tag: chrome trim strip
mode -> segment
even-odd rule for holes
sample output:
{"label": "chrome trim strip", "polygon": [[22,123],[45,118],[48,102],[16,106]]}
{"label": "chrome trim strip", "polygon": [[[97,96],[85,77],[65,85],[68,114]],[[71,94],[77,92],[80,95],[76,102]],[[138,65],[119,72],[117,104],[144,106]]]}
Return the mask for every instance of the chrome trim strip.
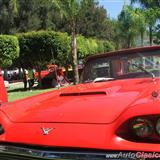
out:
{"label": "chrome trim strip", "polygon": [[77,152],[65,151],[49,151],[34,149],[27,148],[23,147],[19,147],[7,145],[0,145],[0,159],[2,154],[4,157],[4,155],[12,157],[12,156],[16,156],[22,159],[24,158],[22,157],[27,157],[33,159],[38,159],[36,158],[43,160],[106,160],[106,153],[102,153],[96,152],[98,153],[86,151],[80,152],[75,151]]}

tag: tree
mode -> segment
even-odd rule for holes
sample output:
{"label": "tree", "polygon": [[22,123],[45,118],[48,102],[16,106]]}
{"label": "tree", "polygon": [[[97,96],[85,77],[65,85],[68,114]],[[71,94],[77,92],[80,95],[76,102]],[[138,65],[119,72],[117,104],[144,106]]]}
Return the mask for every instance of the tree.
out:
{"label": "tree", "polygon": [[153,43],[153,29],[156,22],[159,17],[160,19],[160,4],[159,0],[131,0],[131,3],[136,3],[136,2],[140,3],[142,8],[144,11],[146,17],[146,21],[148,25],[149,29],[149,35],[150,45],[154,44]]}
{"label": "tree", "polygon": [[156,44],[160,44],[160,24],[158,24],[155,28],[155,36],[154,43]]}
{"label": "tree", "polygon": [[159,0],[131,0],[131,3],[136,3],[137,2],[141,4],[142,8],[159,8],[160,7],[160,3]]}
{"label": "tree", "polygon": [[118,17],[118,23],[117,30],[118,37],[120,37],[122,45],[122,47],[127,48],[129,48],[133,46],[134,44],[134,39],[140,32],[141,34],[141,45],[143,45],[143,36],[145,29],[145,20],[140,11],[141,10],[134,9],[130,6],[125,5],[123,8],[123,9]]}
{"label": "tree", "polygon": [[145,17],[146,19],[144,12],[140,9],[136,8],[135,10],[135,14],[137,23],[137,27],[139,34],[140,32],[141,42],[141,46],[145,45],[144,44],[144,34],[146,30],[146,21]]}
{"label": "tree", "polygon": [[37,13],[37,2],[38,4],[39,0],[28,0],[30,1],[26,0],[17,0],[18,10],[18,17],[15,19],[15,23],[17,31],[15,32],[25,32],[33,30],[37,30],[38,29],[40,25],[40,21]]}
{"label": "tree", "polygon": [[75,82],[78,83],[79,81],[77,55],[77,49],[76,34],[80,34],[84,35],[88,37],[96,37],[106,39],[111,39],[113,30],[112,27],[112,22],[111,24],[107,15],[106,11],[103,7],[99,7],[95,0],[68,0],[60,1],[62,0],[57,0],[52,2],[54,2],[62,16],[63,17],[61,18],[66,20],[66,24],[68,24],[64,26],[69,30],[68,33],[71,33],[71,47],[72,45],[71,50],[73,58],[73,64],[75,76]]}
{"label": "tree", "polygon": [[[97,1],[93,0],[81,0],[80,5],[81,3],[81,5],[76,21],[76,33],[79,34],[80,34],[86,37],[90,37],[94,38],[101,39],[113,40],[114,32],[114,26],[112,22],[108,16],[107,13],[106,9],[99,5]],[[65,16],[61,16],[54,10],[53,9],[54,16],[53,14],[54,19],[53,21],[55,25],[56,30],[58,31],[67,32],[70,34],[71,34],[70,22],[69,19],[66,19]]]}
{"label": "tree", "polygon": [[54,6],[50,4],[51,0],[5,0],[1,0],[0,3],[0,20],[1,24],[0,29],[1,33],[6,34],[13,34],[19,32],[25,32],[35,30],[42,30],[53,29],[55,26],[52,20],[53,14],[52,16],[52,11],[54,8]]}
{"label": "tree", "polygon": [[57,63],[60,55],[67,55],[70,49],[70,40],[67,34],[66,33],[62,33],[50,31],[41,31],[37,32],[31,32],[19,34],[17,36],[19,40],[20,48],[20,56],[18,60],[18,63],[24,68],[30,67],[34,67],[38,70],[39,76],[40,88],[41,86],[41,70],[47,66],[48,64]]}
{"label": "tree", "polygon": [[[41,78],[40,74],[42,69],[47,68],[45,67],[49,64],[55,63],[53,64],[58,64],[58,66],[62,66],[67,68],[69,64],[72,64],[71,54],[70,53],[71,47],[70,45],[71,41],[71,37],[66,33],[57,32],[49,31],[40,31],[34,32],[23,33],[17,34],[18,40],[19,40],[20,50],[20,54],[19,58],[15,61],[16,66],[24,68],[33,67],[37,68],[37,69],[39,73],[39,81],[41,85]],[[80,58],[84,58],[89,55],[99,52],[104,52],[114,50],[114,48],[113,44],[108,41],[86,38],[78,34],[77,38],[78,46],[77,50]]]}
{"label": "tree", "polygon": [[[53,3],[49,3],[52,1],[48,0],[38,0],[34,2],[35,4],[35,6],[36,10],[35,10],[38,16],[39,21],[39,25],[38,30],[42,30],[55,29],[55,25],[54,23],[58,18],[58,17],[55,19],[54,20],[55,16],[53,16],[56,11],[55,9],[54,11],[54,5],[51,4]],[[51,18],[54,17],[53,19]]]}
{"label": "tree", "polygon": [[0,28],[0,33],[3,34],[9,34],[13,32],[14,28],[14,22],[16,21],[14,21],[17,16],[17,5],[16,0],[7,0],[3,1],[1,0],[0,3],[0,25],[1,23]]}
{"label": "tree", "polygon": [[[52,30],[64,32],[71,34],[71,22],[70,18],[68,18],[70,14],[63,16],[65,12],[61,12],[62,14],[59,14],[61,9],[57,11],[57,5],[56,1],[59,1],[59,3],[63,3],[63,7],[60,4],[59,7],[66,8],[68,6],[64,6],[68,3],[71,3],[67,0],[63,1],[60,0],[0,0],[0,20],[1,24],[0,26],[0,30],[2,34],[13,34],[23,32],[43,30]],[[78,16],[76,16],[76,34],[80,34],[86,37],[89,37],[101,39],[113,40],[114,32],[114,26],[112,20],[108,17],[107,12],[101,5],[100,7],[96,0],[76,0],[81,7],[78,12]],[[71,10],[67,10],[68,13]]]}
{"label": "tree", "polygon": [[152,46],[153,42],[153,31],[156,21],[157,17],[157,13],[154,9],[150,8],[151,9],[147,9],[144,11],[146,18],[146,19],[149,29],[149,36],[150,46]]}
{"label": "tree", "polygon": [[102,53],[115,50],[114,45],[110,42],[106,40],[100,40],[91,38],[87,38],[81,35],[78,35],[77,38],[78,49],[77,47],[78,55],[78,57],[81,59],[83,59],[90,55],[96,54],[98,53]]}
{"label": "tree", "polygon": [[66,18],[69,23],[69,27],[71,31],[71,51],[73,58],[73,65],[75,77],[75,83],[78,83],[79,81],[78,67],[77,54],[77,50],[76,33],[77,35],[76,31],[77,21],[82,5],[82,0],[66,0],[62,1],[60,0],[56,0],[56,4],[54,0],[54,2],[62,15]]}
{"label": "tree", "polygon": [[4,68],[9,66],[12,65],[14,59],[18,58],[19,54],[19,45],[17,37],[13,36],[4,35],[0,35],[0,68],[2,67]]}
{"label": "tree", "polygon": [[100,39],[104,39],[111,40],[113,39],[113,27],[112,22],[109,18],[107,14],[106,8],[105,10],[102,6],[99,6],[98,2],[94,0],[83,0],[81,3],[82,7],[81,7],[77,21],[77,27],[76,25],[77,30],[77,34],[78,33],[86,37],[92,37]]}

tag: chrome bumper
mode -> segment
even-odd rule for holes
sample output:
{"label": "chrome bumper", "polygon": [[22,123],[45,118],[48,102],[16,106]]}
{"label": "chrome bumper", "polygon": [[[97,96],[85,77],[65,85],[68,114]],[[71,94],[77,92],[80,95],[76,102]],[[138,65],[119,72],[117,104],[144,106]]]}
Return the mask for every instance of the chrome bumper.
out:
{"label": "chrome bumper", "polygon": [[48,151],[37,149],[32,149],[23,147],[19,147],[7,145],[0,145],[0,159],[5,160],[25,160],[37,160],[35,159],[44,160],[106,160],[106,155],[105,153],[101,153],[85,152],[67,151],[54,151],[50,150]]}
{"label": "chrome bumper", "polygon": [[[24,147],[13,145],[0,144],[0,160],[2,159],[3,160],[118,160],[116,159],[123,160],[138,160],[135,158],[121,158],[117,156],[120,152],[121,151],[113,152],[97,151],[77,150],[73,149],[68,150],[64,149],[54,149],[43,147],[43,149],[32,149],[35,147]],[[128,152],[124,152],[122,153],[126,153]]]}

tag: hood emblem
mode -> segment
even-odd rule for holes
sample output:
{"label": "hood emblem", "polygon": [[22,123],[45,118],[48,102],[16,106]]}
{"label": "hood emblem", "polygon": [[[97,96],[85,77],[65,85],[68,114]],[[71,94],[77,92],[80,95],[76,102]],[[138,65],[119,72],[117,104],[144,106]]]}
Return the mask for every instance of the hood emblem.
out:
{"label": "hood emblem", "polygon": [[43,132],[43,135],[48,135],[50,131],[51,132],[54,128],[43,128],[45,127],[41,128]]}

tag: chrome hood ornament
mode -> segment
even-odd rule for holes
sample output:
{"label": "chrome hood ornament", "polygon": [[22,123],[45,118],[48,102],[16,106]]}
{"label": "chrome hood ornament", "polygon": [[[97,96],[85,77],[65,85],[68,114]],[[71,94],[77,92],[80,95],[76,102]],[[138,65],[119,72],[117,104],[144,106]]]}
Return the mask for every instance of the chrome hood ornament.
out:
{"label": "chrome hood ornament", "polygon": [[43,132],[43,135],[48,135],[50,131],[51,132],[54,128],[45,128],[43,127],[41,128]]}

